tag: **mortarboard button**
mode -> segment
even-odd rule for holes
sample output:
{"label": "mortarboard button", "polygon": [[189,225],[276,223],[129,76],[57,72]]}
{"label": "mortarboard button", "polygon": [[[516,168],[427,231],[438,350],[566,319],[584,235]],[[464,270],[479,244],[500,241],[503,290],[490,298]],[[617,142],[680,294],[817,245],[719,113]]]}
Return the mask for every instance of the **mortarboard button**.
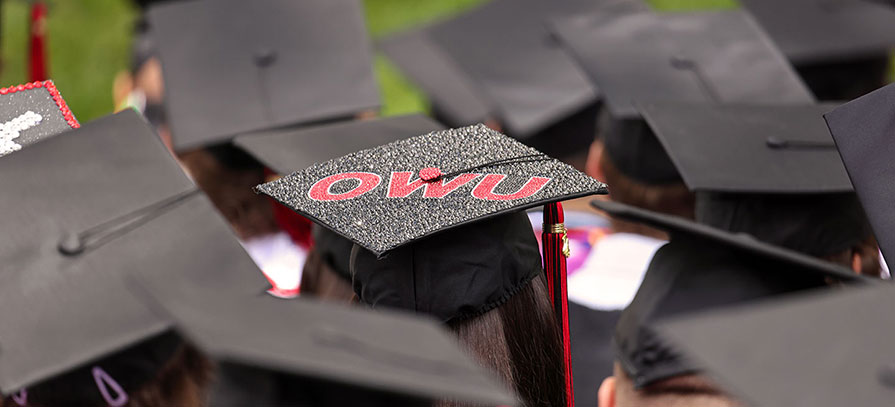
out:
{"label": "mortarboard button", "polygon": [[878,380],[884,385],[891,388],[895,388],[895,364],[886,364],[879,368],[878,373]]}
{"label": "mortarboard button", "polygon": [[255,52],[254,57],[254,61],[257,66],[262,67],[267,67],[271,65],[275,62],[277,58],[277,54],[275,50],[270,48],[264,48]]}
{"label": "mortarboard button", "polygon": [[441,178],[442,178],[443,174],[439,168],[430,167],[422,169],[419,173],[420,179],[426,182],[432,182],[436,181]]}

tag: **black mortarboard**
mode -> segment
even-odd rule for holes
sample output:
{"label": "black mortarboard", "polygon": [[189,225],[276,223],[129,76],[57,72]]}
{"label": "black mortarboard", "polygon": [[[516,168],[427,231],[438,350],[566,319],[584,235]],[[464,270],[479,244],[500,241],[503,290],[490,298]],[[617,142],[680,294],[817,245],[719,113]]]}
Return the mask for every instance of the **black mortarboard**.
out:
{"label": "black mortarboard", "polygon": [[350,117],[361,111],[376,107],[379,99],[372,68],[372,52],[368,44],[360,2],[353,0],[315,0],[311,1],[263,0],[248,2],[237,0],[191,1],[168,3],[150,8],[148,15],[163,67],[167,110],[176,150],[184,150],[225,141],[236,135],[271,128]]}
{"label": "black mortarboard", "polygon": [[812,103],[814,98],[781,54],[747,13],[736,10],[727,11],[659,14],[646,12],[609,16],[600,12],[557,20],[552,26],[562,41],[579,60],[583,68],[599,88],[613,118],[639,118],[636,103],[654,101],[706,102],[725,103]]}
{"label": "black mortarboard", "polygon": [[895,10],[871,1],[853,0],[838,1],[800,0],[779,1],[773,0],[741,0],[742,6],[749,10],[767,31],[787,57],[796,65],[820,62],[834,62],[851,59],[859,59],[888,53],[895,45]]}
{"label": "black mortarboard", "polygon": [[855,189],[886,259],[895,259],[895,216],[891,204],[895,192],[888,180],[895,178],[895,165],[892,160],[895,149],[893,138],[895,131],[895,85],[890,85],[837,108],[824,116]]}
{"label": "black mortarboard", "polygon": [[384,47],[387,54],[433,98],[435,112],[445,115],[444,122],[455,127],[482,121],[488,114],[497,119],[509,135],[525,140],[596,102],[596,92],[584,74],[567,54],[555,44],[546,26],[548,18],[596,10],[626,11],[646,9],[645,4],[636,0],[563,0],[548,2],[537,0],[495,0],[454,18],[386,40]]}
{"label": "black mortarboard", "polygon": [[895,319],[891,311],[895,305],[895,288],[887,285],[816,293],[782,301],[771,301],[719,311],[678,318],[659,326],[660,333],[739,399],[757,406],[799,406],[828,407],[848,405],[873,406],[890,405],[895,397],[895,367],[891,343],[895,330]]}
{"label": "black mortarboard", "polygon": [[808,289],[825,287],[830,281],[855,282],[868,281],[848,269],[795,252],[760,242],[746,235],[734,234],[680,218],[656,213],[613,202],[594,201],[592,205],[616,217],[629,221],[638,222],[666,231],[671,235],[671,242],[658,250],[652,260],[639,290],[631,304],[624,311],[617,326],[614,343],[618,360],[638,388],[670,377],[694,372],[698,369],[686,360],[655,331],[655,324],[672,316],[704,309],[715,308]]}
{"label": "black mortarboard", "polygon": [[0,89],[0,157],[18,150],[42,139],[80,126],[51,80],[48,81],[36,82]]}
{"label": "black mortarboard", "polygon": [[236,145],[279,174],[287,174],[305,169],[316,163],[333,159],[360,150],[374,147],[402,139],[443,129],[443,126],[423,115],[409,115],[403,116],[329,124],[286,131],[271,131],[237,137],[234,141]]}
{"label": "black mortarboard", "polygon": [[[140,279],[149,299],[162,314],[172,317],[178,331],[217,362],[226,365],[246,366],[294,376],[286,385],[297,388],[301,400],[290,400],[290,405],[351,405],[363,400],[363,405],[402,405],[409,400],[430,401],[448,399],[480,404],[513,404],[514,397],[465,355],[447,331],[430,320],[406,314],[374,313],[361,309],[300,299],[287,301],[269,296],[223,297],[216,292],[172,276],[158,275]],[[401,404],[387,404],[385,400],[397,402]]]}
{"label": "black mortarboard", "polygon": [[[167,350],[172,348],[170,340],[157,340],[168,325],[125,290],[125,276],[130,273],[207,273],[198,278],[206,288],[217,290],[222,296],[263,292],[268,283],[208,201],[197,190],[139,114],[130,110],[96,120],[66,135],[41,141],[0,160],[0,207],[7,216],[0,218],[0,229],[16,232],[5,236],[0,252],[4,266],[0,315],[0,391],[6,394],[28,386],[30,396],[37,399],[41,389],[58,404],[71,404],[72,398],[84,394],[102,400],[94,382],[98,365],[128,392],[134,386],[155,376]],[[71,373],[60,384],[51,379],[63,373]],[[87,384],[88,388],[73,384],[68,379]]]}
{"label": "black mortarboard", "polygon": [[818,256],[825,256],[842,252],[870,236],[870,230],[822,117],[833,105],[770,106],[766,105],[724,105],[673,103],[640,104],[641,113],[668,154],[688,187],[697,193],[696,219],[700,222],[734,232],[749,233],[763,241]]}

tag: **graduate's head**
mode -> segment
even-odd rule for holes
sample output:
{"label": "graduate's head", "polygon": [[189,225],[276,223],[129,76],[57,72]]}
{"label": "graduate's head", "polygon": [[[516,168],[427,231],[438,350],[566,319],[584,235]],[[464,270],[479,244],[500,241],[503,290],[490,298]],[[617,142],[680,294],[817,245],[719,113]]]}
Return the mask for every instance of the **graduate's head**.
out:
{"label": "graduate's head", "polygon": [[621,367],[616,363],[613,376],[605,379],[598,390],[599,407],[742,407],[742,404],[731,397],[707,378],[698,374],[687,374],[667,378],[642,388],[635,388],[634,383]]}

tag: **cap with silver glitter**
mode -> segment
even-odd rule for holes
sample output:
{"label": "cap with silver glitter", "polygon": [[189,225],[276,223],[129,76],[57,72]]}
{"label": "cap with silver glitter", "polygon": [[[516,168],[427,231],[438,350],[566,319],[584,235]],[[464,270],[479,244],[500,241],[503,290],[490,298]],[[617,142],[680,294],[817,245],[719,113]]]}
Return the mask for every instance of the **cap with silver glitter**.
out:
{"label": "cap with silver glitter", "polygon": [[547,203],[607,192],[605,185],[565,164],[481,124],[457,129],[439,131],[391,143],[318,164],[275,181],[257,187],[257,191],[272,197],[303,215],[343,235],[356,243],[380,256],[392,249],[447,229]]}

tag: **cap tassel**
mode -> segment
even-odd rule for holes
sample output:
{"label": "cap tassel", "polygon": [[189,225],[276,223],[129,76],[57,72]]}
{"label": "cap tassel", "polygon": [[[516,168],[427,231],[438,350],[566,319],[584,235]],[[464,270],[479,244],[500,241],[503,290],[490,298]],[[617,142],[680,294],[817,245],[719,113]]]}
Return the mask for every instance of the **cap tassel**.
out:
{"label": "cap tassel", "polygon": [[37,1],[32,4],[30,24],[29,49],[30,54],[29,63],[29,81],[42,81],[47,79],[46,37],[47,7],[45,3],[41,1]]}
{"label": "cap tassel", "polygon": [[557,320],[560,325],[562,337],[567,406],[574,407],[574,396],[572,376],[571,346],[568,313],[567,286],[567,258],[569,254],[568,238],[564,223],[564,215],[561,203],[549,203],[544,206],[542,239],[544,263],[548,292]]}

